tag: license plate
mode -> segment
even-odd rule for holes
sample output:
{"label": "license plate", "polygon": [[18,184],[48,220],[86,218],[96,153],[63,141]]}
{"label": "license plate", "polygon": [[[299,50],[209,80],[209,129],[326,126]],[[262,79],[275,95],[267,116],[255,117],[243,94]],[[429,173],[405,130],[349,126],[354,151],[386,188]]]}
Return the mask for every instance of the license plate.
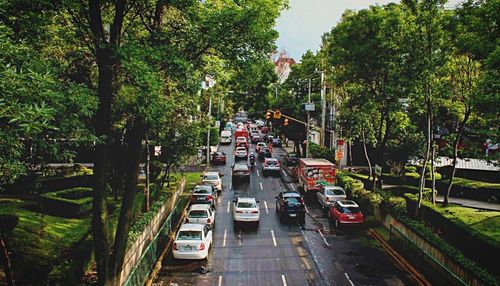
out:
{"label": "license plate", "polygon": [[184,249],[186,251],[191,251],[195,250],[195,247],[193,246],[185,246]]}
{"label": "license plate", "polygon": [[204,197],[198,197],[198,201],[203,201],[207,199]]}
{"label": "license plate", "polygon": [[296,217],[297,215],[298,214],[292,213],[288,215],[291,217]]}
{"label": "license plate", "polygon": [[355,219],[355,217],[353,216],[348,216],[349,219]]}

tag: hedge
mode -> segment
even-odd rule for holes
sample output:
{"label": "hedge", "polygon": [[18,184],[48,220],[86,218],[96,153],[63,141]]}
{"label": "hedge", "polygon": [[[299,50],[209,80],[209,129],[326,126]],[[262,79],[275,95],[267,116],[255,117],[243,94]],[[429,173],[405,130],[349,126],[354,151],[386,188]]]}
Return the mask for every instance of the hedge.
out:
{"label": "hedge", "polygon": [[[498,201],[500,198],[500,184],[496,183],[489,183],[465,179],[455,177],[453,183],[452,189],[450,195],[450,196],[455,197],[466,198],[484,201],[495,200],[494,197]],[[436,182],[436,187],[439,193],[444,195],[447,189],[448,184],[448,180],[443,180]]]}
{"label": "hedge", "polygon": [[82,217],[92,210],[92,189],[90,188],[79,187],[60,191],[46,193],[42,195],[43,210],[49,214],[61,217],[74,218]]}
{"label": "hedge", "polygon": [[499,285],[500,281],[493,275],[481,266],[464,256],[462,252],[449,244],[449,243],[434,233],[433,230],[428,227],[421,222],[404,216],[398,216],[398,220],[417,233],[423,238],[450,258],[470,273],[474,275],[486,285]]}
{"label": "hedge", "polygon": [[[452,259],[487,285],[499,285],[499,280],[492,274],[472,260],[464,256],[464,254],[434,233],[431,229],[427,227],[421,222],[406,217],[407,211],[411,211],[407,197],[412,195],[415,199],[415,194],[407,194],[403,197],[394,196],[394,191],[383,191],[374,193],[363,189],[363,184],[360,180],[350,177],[354,174],[339,173],[337,177],[337,182],[345,189],[349,196],[361,203],[360,205],[364,211],[368,211],[373,206],[380,206],[387,211],[395,216],[403,223],[412,229],[422,237]],[[418,192],[418,187],[405,186],[405,188]],[[466,240],[463,235],[456,237],[456,238],[465,242],[470,242],[470,240]],[[425,189],[424,196],[430,196],[430,190]],[[493,259],[497,259],[499,256],[492,255]],[[487,251],[482,251],[486,254],[491,253]],[[453,224],[450,220],[448,223]]]}
{"label": "hedge", "polygon": [[[439,229],[440,235],[446,239],[449,243],[462,250],[464,254],[473,259],[491,271],[497,271],[500,254],[500,243],[496,240],[494,236],[488,236],[473,227],[478,225],[473,218],[469,226],[464,222],[474,217],[475,212],[468,213],[469,209],[462,210],[459,206],[455,206],[460,209],[454,213],[448,208],[442,208],[431,204],[427,201],[423,201],[418,215],[421,217],[435,228]],[[406,194],[405,197],[410,212],[415,209],[417,199],[415,195],[410,194]],[[481,219],[494,219],[496,215],[493,211],[492,216],[478,214]],[[489,221],[492,227],[495,221]]]}

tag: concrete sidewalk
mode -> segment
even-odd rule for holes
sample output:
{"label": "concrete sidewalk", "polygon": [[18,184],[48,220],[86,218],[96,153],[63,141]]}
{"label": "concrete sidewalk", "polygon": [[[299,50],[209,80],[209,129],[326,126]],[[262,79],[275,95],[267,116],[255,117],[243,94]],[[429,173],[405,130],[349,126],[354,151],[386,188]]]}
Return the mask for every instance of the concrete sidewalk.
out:
{"label": "concrete sidewalk", "polygon": [[[500,204],[480,201],[468,199],[452,197],[449,198],[449,203],[459,205],[466,207],[484,210],[496,211],[500,211]],[[441,196],[437,196],[436,202],[442,203],[445,197]]]}

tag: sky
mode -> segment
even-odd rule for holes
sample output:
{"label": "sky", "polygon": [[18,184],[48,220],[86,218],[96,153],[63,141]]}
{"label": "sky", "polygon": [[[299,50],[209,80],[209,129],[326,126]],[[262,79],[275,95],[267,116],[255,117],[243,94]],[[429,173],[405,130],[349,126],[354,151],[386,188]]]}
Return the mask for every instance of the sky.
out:
{"label": "sky", "polygon": [[[346,9],[357,10],[367,8],[371,5],[379,4],[382,5],[392,2],[396,2],[393,0],[289,0],[290,9],[283,11],[277,22],[276,28],[280,34],[277,44],[279,51],[285,49],[289,55],[297,61],[299,61],[302,55],[308,50],[317,51],[321,43],[321,36],[326,32],[330,31],[333,26],[339,21],[342,14]],[[459,0],[450,0],[446,6],[453,7],[461,1]]]}

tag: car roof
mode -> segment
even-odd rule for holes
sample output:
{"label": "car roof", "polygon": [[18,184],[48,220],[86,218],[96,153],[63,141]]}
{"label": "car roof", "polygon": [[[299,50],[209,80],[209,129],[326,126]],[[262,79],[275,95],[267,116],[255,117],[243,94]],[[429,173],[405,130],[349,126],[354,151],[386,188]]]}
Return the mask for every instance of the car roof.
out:
{"label": "car roof", "polygon": [[179,230],[180,231],[191,231],[189,230],[203,231],[201,230],[205,227],[204,226],[203,224],[185,223],[186,224],[182,224]]}
{"label": "car roof", "polygon": [[210,191],[213,187],[212,185],[206,184],[199,184],[195,186],[194,189],[210,189]]}
{"label": "car roof", "polygon": [[236,164],[235,164],[233,168],[235,170],[246,170],[250,169],[248,167],[248,165],[240,163]]}
{"label": "car roof", "polygon": [[284,191],[283,193],[282,191],[282,196],[285,197],[301,197],[300,193],[293,191]]}
{"label": "car roof", "polygon": [[342,207],[359,207],[354,201],[350,200],[341,200],[336,202]]}
{"label": "car roof", "polygon": [[208,171],[203,174],[205,175],[219,175],[219,172],[209,171]]}
{"label": "car roof", "polygon": [[278,161],[278,159],[276,158],[265,158],[265,161]]}
{"label": "car roof", "polygon": [[254,198],[245,197],[241,197],[237,199],[238,204],[240,202],[251,202],[256,203],[256,199]]}
{"label": "car roof", "polygon": [[212,207],[208,204],[194,204],[190,206],[189,211],[194,210],[207,210]]}
{"label": "car roof", "polygon": [[338,190],[343,190],[344,192],[344,189],[342,187],[338,186],[324,186],[324,189],[328,189],[333,190],[337,189]]}

